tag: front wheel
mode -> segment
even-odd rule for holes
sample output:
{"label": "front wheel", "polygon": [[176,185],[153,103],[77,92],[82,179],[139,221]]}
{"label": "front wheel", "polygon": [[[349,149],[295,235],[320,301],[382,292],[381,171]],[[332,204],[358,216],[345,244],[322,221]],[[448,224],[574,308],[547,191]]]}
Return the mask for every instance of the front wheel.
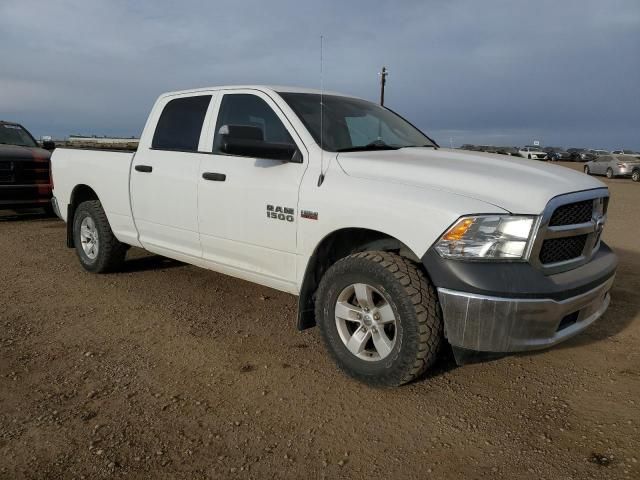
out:
{"label": "front wheel", "polygon": [[614,174],[612,169],[611,168],[607,168],[606,173],[606,177],[610,179],[614,177]]}
{"label": "front wheel", "polygon": [[590,170],[588,166],[585,166],[584,169],[584,173],[588,175],[590,175]]}
{"label": "front wheel", "polygon": [[640,170],[634,170],[631,177],[634,182],[640,182]]}
{"label": "front wheel", "polygon": [[112,231],[100,201],[96,200],[82,202],[76,209],[73,221],[73,233],[76,252],[83,267],[87,270],[94,273],[105,273],[115,271],[121,268],[127,252],[127,246],[117,240]]}
{"label": "front wheel", "polygon": [[351,255],[336,262],[323,276],[316,296],[316,316],[326,347],[340,368],[349,375],[368,384],[378,386],[396,386],[412,381],[426,371],[435,361],[443,340],[443,320],[436,292],[423,273],[414,263],[403,257],[388,252],[370,251]]}

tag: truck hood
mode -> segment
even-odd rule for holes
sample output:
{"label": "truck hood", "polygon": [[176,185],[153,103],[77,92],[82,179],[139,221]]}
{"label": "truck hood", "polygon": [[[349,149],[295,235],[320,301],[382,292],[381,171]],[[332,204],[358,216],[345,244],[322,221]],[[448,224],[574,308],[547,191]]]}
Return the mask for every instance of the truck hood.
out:
{"label": "truck hood", "polygon": [[453,149],[405,148],[396,150],[338,153],[337,161],[347,175],[359,178],[404,184],[418,187],[441,190],[476,199],[499,207],[513,213],[540,214],[551,198],[566,193],[605,187],[603,183],[585,174],[563,167],[542,162],[515,157]]}
{"label": "truck hood", "polygon": [[13,145],[0,144],[0,160],[45,160],[50,158],[51,154],[48,150],[36,147],[28,147]]}

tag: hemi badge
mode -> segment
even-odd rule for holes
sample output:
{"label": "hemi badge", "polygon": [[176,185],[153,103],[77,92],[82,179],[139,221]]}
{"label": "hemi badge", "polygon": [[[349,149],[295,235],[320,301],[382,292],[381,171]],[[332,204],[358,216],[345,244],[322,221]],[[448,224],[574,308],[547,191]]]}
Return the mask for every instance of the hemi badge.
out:
{"label": "hemi badge", "polygon": [[318,212],[315,212],[307,210],[301,210],[301,217],[313,220],[317,220],[318,218]]}

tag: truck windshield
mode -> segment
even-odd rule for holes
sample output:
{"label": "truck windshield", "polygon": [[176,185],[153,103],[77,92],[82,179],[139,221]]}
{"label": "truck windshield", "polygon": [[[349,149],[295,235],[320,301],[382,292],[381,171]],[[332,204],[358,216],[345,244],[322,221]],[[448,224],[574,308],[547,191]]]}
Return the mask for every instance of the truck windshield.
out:
{"label": "truck windshield", "polygon": [[435,147],[434,142],[404,119],[387,109],[367,101],[349,97],[330,95],[322,95],[323,115],[322,129],[324,134],[321,140],[320,104],[321,94],[281,92],[280,95],[300,119],[318,144],[323,146],[324,150],[335,152],[378,150],[390,150],[411,147]]}
{"label": "truck windshield", "polygon": [[15,145],[29,147],[37,147],[36,143],[31,136],[25,129],[18,125],[10,124],[0,124],[0,144]]}

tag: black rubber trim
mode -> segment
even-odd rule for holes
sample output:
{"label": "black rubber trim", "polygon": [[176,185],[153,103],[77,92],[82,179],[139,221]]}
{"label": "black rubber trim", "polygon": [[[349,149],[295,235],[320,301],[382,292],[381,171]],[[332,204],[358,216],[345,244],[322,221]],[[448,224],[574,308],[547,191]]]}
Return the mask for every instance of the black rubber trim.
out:
{"label": "black rubber trim", "polygon": [[613,251],[602,241],[598,251],[588,263],[572,270],[551,275],[546,275],[540,270],[528,263],[512,262],[507,263],[493,262],[469,262],[444,259],[431,247],[423,257],[422,261],[435,287],[483,295],[510,298],[548,298],[558,301],[573,297],[593,289],[614,275],[617,267],[617,258]]}

